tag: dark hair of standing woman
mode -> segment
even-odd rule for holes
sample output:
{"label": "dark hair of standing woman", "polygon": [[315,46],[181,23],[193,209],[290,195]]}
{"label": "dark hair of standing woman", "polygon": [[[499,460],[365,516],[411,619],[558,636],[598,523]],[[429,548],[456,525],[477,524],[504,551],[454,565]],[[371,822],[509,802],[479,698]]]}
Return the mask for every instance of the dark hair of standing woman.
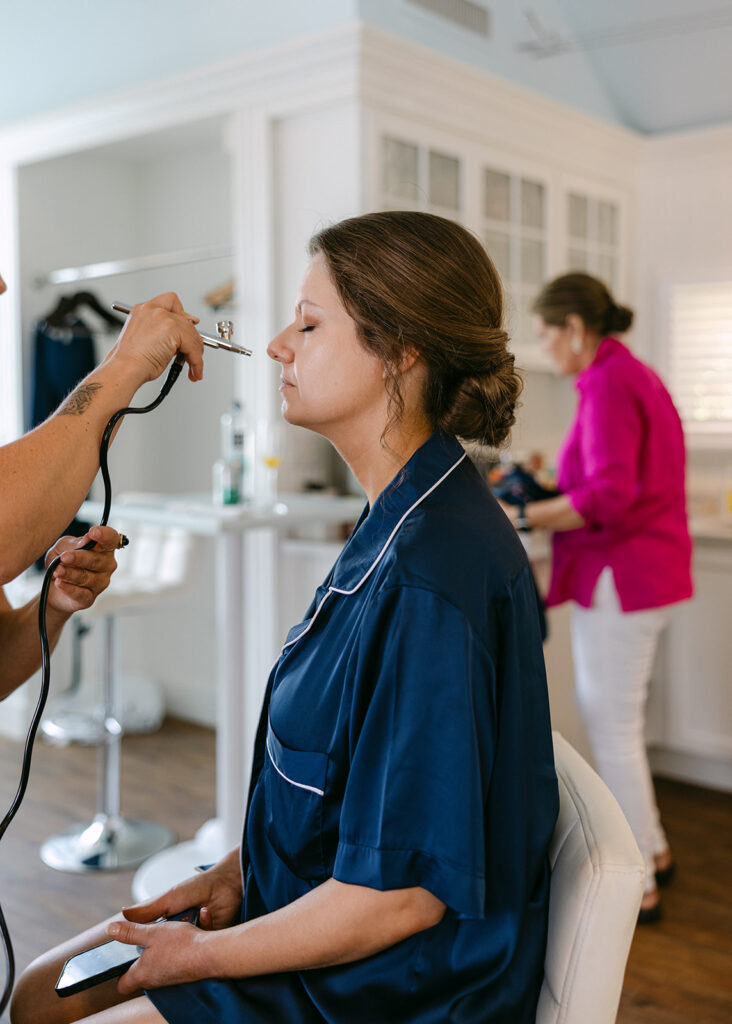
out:
{"label": "dark hair of standing woman", "polygon": [[477,238],[455,222],[425,212],[389,211],[354,217],[326,228],[310,239],[309,255],[322,254],[343,306],[354,321],[362,344],[380,358],[387,372],[387,385],[391,406],[390,425],[402,415],[404,406],[399,384],[399,368],[406,352],[414,350],[427,369],[424,406],[431,427],[462,438],[498,447],[506,438],[515,420],[515,406],[522,387],[503,325],[503,291],[496,269]]}
{"label": "dark hair of standing woman", "polygon": [[600,280],[585,273],[575,272],[557,277],[544,286],[532,305],[532,310],[541,317],[546,324],[554,326],[564,326],[569,315],[574,314],[580,317],[587,328],[603,337],[627,331],[631,326],[634,315],[632,310],[616,303],[606,285]]}

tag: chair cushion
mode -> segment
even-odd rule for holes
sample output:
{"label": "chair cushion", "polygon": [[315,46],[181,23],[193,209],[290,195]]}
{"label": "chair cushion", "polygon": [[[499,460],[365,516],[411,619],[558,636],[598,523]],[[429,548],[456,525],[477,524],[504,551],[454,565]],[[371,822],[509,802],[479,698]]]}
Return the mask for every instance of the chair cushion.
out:
{"label": "chair cushion", "polygon": [[608,787],[561,735],[554,732],[555,760],[559,785],[560,809],[550,849],[551,874],[548,936],[544,978],[537,1011],[537,1024],[611,1024],[615,1021],[627,958],[644,886],[643,859],[625,817]]}

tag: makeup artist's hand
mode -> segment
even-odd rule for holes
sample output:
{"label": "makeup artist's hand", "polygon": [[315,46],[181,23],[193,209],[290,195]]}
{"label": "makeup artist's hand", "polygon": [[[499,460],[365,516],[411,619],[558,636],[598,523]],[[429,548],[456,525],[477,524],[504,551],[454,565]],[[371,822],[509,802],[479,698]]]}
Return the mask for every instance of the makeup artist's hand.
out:
{"label": "makeup artist's hand", "polygon": [[[61,563],[54,572],[54,577],[48,592],[48,608],[66,616],[91,606],[99,595],[108,587],[112,575],[117,567],[114,553],[118,546],[120,534],[109,527],[94,526],[84,537],[65,536],[59,539],[46,555],[46,567],[57,556],[61,555]],[[90,540],[94,540],[97,546],[88,550],[79,550]]]}
{"label": "makeup artist's hand", "polygon": [[180,350],[189,365],[188,377],[192,381],[200,380],[203,375],[203,341],[194,326],[199,320],[185,312],[177,294],[168,292],[133,307],[125,325],[109,358],[116,363],[132,366],[140,384],[159,377]]}

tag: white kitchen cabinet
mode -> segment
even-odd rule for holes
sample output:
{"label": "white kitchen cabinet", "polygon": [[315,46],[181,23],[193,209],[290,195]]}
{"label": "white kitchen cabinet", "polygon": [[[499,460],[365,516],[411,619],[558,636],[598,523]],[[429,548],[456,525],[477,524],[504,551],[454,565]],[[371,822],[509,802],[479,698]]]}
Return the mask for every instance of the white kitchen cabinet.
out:
{"label": "white kitchen cabinet", "polygon": [[652,685],[649,715],[652,766],[660,773],[732,790],[732,628],[732,545],[730,541],[696,538],[694,559],[695,595],[692,600],[674,608],[661,647]]}
{"label": "white kitchen cabinet", "polygon": [[[693,783],[732,790],[732,622],[732,534],[727,538],[718,530],[719,536],[695,536],[694,568],[695,598],[671,609],[669,625],[661,639],[650,686],[646,733],[652,770],[656,773]],[[592,763],[592,753],[574,700],[574,676],[569,623],[569,603],[548,612],[549,636],[544,648],[553,725]],[[528,535],[527,548],[541,591],[547,591],[550,569],[550,556],[546,538],[538,531]]]}

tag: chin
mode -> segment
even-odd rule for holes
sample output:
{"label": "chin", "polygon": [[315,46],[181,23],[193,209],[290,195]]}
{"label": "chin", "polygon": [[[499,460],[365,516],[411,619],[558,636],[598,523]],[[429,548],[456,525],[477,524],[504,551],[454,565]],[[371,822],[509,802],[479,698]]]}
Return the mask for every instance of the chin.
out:
{"label": "chin", "polygon": [[288,423],[295,426],[299,426],[302,425],[301,420],[289,404],[286,398],[283,398],[281,409],[282,418]]}

